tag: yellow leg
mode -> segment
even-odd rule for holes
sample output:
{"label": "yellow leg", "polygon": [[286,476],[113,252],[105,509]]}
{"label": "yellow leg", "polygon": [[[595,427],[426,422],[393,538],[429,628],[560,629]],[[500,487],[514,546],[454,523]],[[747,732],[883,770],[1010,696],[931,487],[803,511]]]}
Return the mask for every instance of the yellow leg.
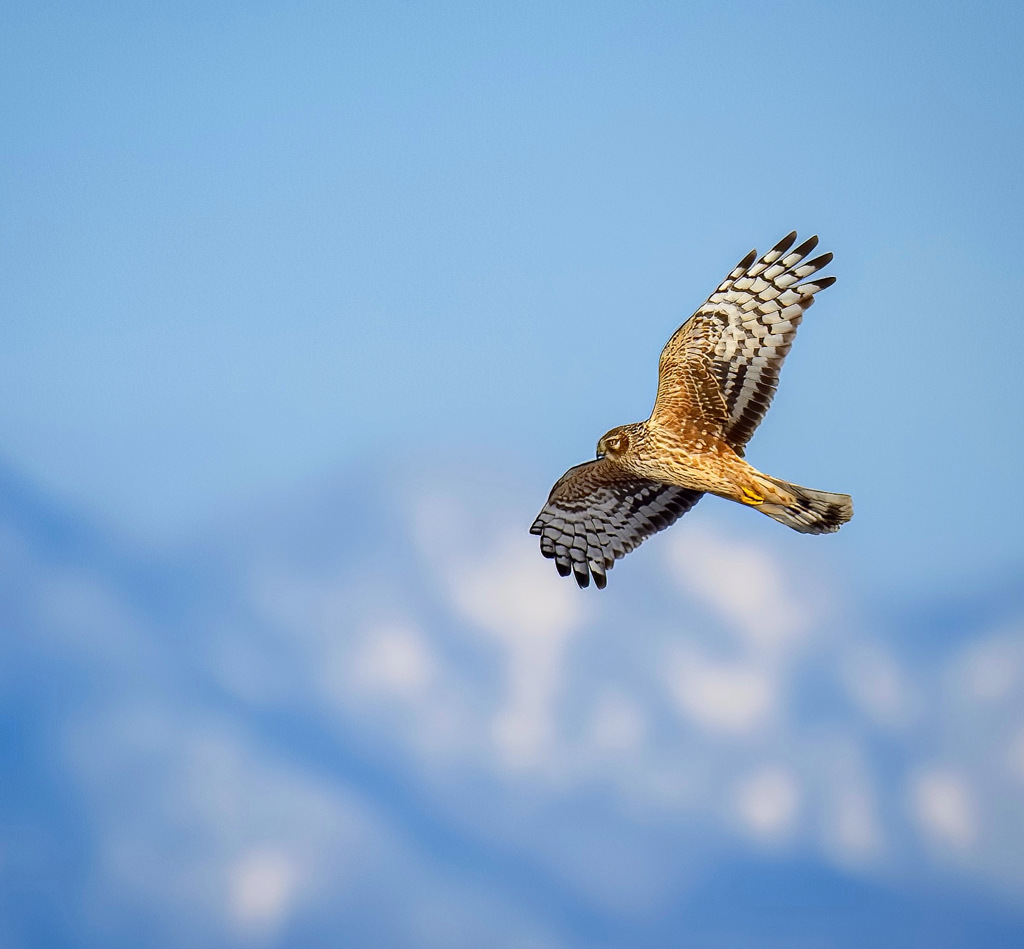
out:
{"label": "yellow leg", "polygon": [[765,497],[744,486],[741,490],[741,496],[739,500],[743,503],[752,506],[757,506],[763,503],[765,499]]}

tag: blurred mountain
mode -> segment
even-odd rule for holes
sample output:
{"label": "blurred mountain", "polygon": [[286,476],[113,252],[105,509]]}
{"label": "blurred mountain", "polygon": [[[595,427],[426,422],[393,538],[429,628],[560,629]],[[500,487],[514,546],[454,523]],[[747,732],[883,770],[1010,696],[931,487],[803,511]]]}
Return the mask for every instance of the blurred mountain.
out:
{"label": "blurred mountain", "polygon": [[225,524],[177,550],[145,550],[89,521],[6,469],[0,472],[0,703],[4,722],[0,790],[0,944],[14,946],[316,945],[441,947],[854,946],[1017,946],[1024,938],[1024,615],[1015,584],[887,612],[861,598],[826,546],[710,501],[615,567],[607,592],[580,591],[556,575],[525,530],[542,496],[493,471],[423,462],[368,467]]}

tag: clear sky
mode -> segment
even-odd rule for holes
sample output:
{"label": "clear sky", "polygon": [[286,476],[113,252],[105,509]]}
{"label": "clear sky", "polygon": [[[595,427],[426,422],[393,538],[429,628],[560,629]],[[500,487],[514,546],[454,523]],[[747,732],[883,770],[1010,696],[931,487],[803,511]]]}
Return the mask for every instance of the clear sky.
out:
{"label": "clear sky", "polygon": [[779,397],[748,455],[760,467],[803,484],[853,493],[858,517],[833,543],[865,581],[903,590],[969,584],[1018,564],[1022,322],[1022,7],[1018,4],[828,3],[361,4],[101,3],[79,4],[5,4],[0,62],[0,448],[15,467],[145,539],[181,536],[216,516],[365,460],[450,451],[498,456],[542,495],[564,467],[591,456],[597,437],[613,425],[646,416],[653,398],[657,354],[669,334],[752,245],[764,249],[792,228],[820,234],[839,280],[811,312],[785,370]]}

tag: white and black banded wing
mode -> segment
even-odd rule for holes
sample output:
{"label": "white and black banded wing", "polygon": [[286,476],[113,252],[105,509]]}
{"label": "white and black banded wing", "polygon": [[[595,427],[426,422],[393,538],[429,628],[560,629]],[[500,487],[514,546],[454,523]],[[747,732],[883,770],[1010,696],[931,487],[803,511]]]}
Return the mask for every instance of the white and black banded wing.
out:
{"label": "white and black banded wing", "polygon": [[607,582],[606,571],[649,536],[668,527],[689,510],[703,495],[699,492],[634,477],[607,459],[583,463],[568,470],[555,485],[546,504],[530,528],[531,533],[539,536],[543,556],[553,559],[560,575],[568,576],[571,572],[580,588],[588,586],[592,574],[597,588],[604,588]]}
{"label": "white and black banded wing", "polygon": [[[758,260],[756,251],[751,251],[729,274],[719,287],[670,340],[662,354],[660,379],[671,379],[673,365],[699,360],[715,377],[724,400],[725,418],[722,437],[740,454],[769,407],[777,387],[781,366],[791,347],[803,315],[814,301],[814,294],[834,283],[835,277],[806,280],[833,260],[831,252],[806,261],[818,242],[816,235],[791,250],[797,238],[795,230]],[[658,400],[664,402],[660,385]]]}

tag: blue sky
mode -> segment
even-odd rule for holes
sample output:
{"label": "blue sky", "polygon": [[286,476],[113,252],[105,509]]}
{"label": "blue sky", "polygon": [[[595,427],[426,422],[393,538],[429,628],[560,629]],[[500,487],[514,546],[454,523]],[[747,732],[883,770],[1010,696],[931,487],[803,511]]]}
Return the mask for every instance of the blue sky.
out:
{"label": "blue sky", "polygon": [[[1,942],[28,945],[304,945],[346,934],[354,944],[408,946],[610,947],[674,945],[1019,945],[1023,930],[1024,640],[1019,515],[1022,320],[1024,17],[1019,4],[852,3],[327,4],[5,4],[0,20],[0,706],[12,727],[0,814]],[[559,580],[525,531],[555,478],[614,425],[647,417],[663,342],[752,246],[764,250],[790,230],[819,234],[838,280],[809,313],[748,459],[777,477],[854,495],[856,518],[835,537],[805,537],[714,498],[619,564],[602,596]]]}
{"label": "blue sky", "polygon": [[226,511],[367,458],[421,451],[499,452],[503,462],[536,478],[539,492],[614,424],[646,416],[654,393],[656,357],[666,337],[750,246],[766,247],[791,228],[820,233],[839,279],[803,327],[774,408],[750,450],[754,463],[796,482],[854,493],[859,517],[837,544],[873,582],[922,590],[989,575],[1021,557],[1011,506],[1021,459],[1014,434],[1022,405],[1012,354],[1021,346],[1021,145],[1021,12],[1015,4],[545,4],[535,5],[285,4],[9,5],[4,13],[2,246],[3,345],[0,349],[0,442],[14,465],[143,537],[176,537]]}

